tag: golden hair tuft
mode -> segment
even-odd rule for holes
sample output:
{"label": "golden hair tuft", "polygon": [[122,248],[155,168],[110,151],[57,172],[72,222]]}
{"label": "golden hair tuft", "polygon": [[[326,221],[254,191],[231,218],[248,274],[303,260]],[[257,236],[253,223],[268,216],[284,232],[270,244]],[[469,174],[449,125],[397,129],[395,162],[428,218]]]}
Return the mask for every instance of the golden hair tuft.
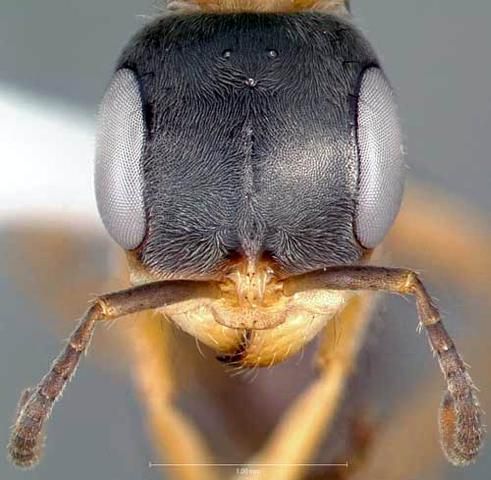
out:
{"label": "golden hair tuft", "polygon": [[321,11],[339,14],[346,14],[348,11],[348,0],[170,0],[168,3],[168,10],[180,13],[190,13],[199,11],[209,13],[226,13],[249,12],[258,12],[283,13],[305,11]]}

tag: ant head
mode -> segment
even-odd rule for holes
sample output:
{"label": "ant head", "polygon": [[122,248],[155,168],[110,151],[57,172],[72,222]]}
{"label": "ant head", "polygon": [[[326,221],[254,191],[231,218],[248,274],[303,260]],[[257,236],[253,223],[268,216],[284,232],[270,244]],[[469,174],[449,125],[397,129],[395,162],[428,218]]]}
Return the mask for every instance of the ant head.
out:
{"label": "ant head", "polygon": [[96,191],[101,217],[110,234],[125,249],[134,252],[143,266],[157,277],[214,277],[230,267],[230,260],[238,256],[256,261],[267,256],[283,273],[298,273],[332,265],[354,263],[381,242],[393,222],[400,205],[404,172],[400,130],[393,93],[370,46],[359,32],[346,21],[331,15],[316,13],[274,14],[243,13],[234,15],[199,14],[170,16],[156,21],[137,34],[124,51],[102,103],[99,119],[96,166]]}

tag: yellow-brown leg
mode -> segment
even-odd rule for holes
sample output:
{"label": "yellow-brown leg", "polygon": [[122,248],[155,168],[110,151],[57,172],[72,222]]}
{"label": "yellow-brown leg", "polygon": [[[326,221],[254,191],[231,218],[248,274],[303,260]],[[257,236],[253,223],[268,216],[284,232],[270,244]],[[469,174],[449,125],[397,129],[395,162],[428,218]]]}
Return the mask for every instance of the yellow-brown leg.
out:
{"label": "yellow-brown leg", "polygon": [[363,343],[366,331],[377,296],[363,293],[353,299],[339,316],[336,328],[337,335],[333,335],[333,324],[329,325],[324,332],[318,356],[319,377],[296,401],[286,413],[265,446],[250,463],[269,465],[261,468],[261,480],[296,480],[303,477],[309,463],[315,454],[322,438],[328,434],[349,377],[355,365],[357,356]]}
{"label": "yellow-brown leg", "polygon": [[481,295],[484,300],[488,298],[491,279],[491,219],[489,215],[473,208],[459,199],[454,198],[430,185],[411,182],[406,191],[402,209],[386,244],[395,262],[399,264],[410,265],[413,269],[424,268],[426,277],[453,284],[470,296]]}
{"label": "yellow-brown leg", "polygon": [[213,467],[205,467],[201,464],[213,464],[213,458],[200,434],[193,424],[174,406],[173,399],[177,388],[174,369],[171,365],[170,347],[169,343],[172,327],[165,318],[159,318],[159,315],[151,312],[139,313],[133,328],[127,331],[127,337],[132,355],[131,366],[134,384],[145,412],[147,426],[158,458],[153,460],[153,464],[176,464],[180,466],[171,467],[158,465],[153,468],[161,468],[164,478],[183,480],[213,480],[218,478],[218,474]]}

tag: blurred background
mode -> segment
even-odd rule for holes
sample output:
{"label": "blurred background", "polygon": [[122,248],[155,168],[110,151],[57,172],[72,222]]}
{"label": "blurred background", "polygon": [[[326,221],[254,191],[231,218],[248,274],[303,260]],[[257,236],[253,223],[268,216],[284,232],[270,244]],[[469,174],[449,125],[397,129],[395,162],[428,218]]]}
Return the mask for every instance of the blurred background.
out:
{"label": "blurred background", "polygon": [[[88,283],[85,291],[72,292],[69,287],[74,275],[101,282],[111,258],[111,248],[98,221],[92,188],[94,122],[97,105],[110,78],[116,57],[131,35],[164,7],[153,0],[6,0],[0,7],[0,134],[2,149],[0,199],[0,374],[0,443],[3,451],[20,390],[38,379],[60,347],[60,338],[67,335],[72,324],[60,323],[40,293],[63,285],[63,295],[86,299],[94,292]],[[459,0],[352,0],[354,16],[379,53],[387,73],[397,91],[406,135],[411,175],[467,201],[489,215],[491,205],[489,143],[491,128],[491,63],[489,59],[491,4],[482,0],[466,4]],[[0,452],[0,479],[70,479],[104,478],[117,480],[158,479],[162,474],[148,468],[148,461],[157,461],[146,438],[139,410],[128,375],[115,375],[100,362],[84,361],[74,383],[68,388],[49,426],[49,441],[45,459],[37,469],[25,473],[14,470]],[[414,334],[415,323],[413,306],[391,300],[386,308],[392,313],[382,326],[406,332],[408,340],[396,346],[380,347],[384,355],[401,373],[386,382],[384,394],[398,396],[411,389],[421,371],[434,366],[425,341]],[[489,342],[472,319],[464,318],[464,300],[444,285],[432,287],[445,311],[450,330],[468,341]],[[82,245],[76,253],[77,265],[49,264],[37,242],[52,241],[52,237],[34,238],[35,227],[60,229],[79,239]],[[488,447],[477,465],[463,471],[448,467],[442,478],[490,479],[491,455]],[[489,377],[476,379],[482,390],[491,388]],[[59,249],[71,249],[60,234]],[[102,353],[98,358],[118,362]],[[105,348],[100,341],[92,350]],[[431,474],[416,477],[432,479]]]}

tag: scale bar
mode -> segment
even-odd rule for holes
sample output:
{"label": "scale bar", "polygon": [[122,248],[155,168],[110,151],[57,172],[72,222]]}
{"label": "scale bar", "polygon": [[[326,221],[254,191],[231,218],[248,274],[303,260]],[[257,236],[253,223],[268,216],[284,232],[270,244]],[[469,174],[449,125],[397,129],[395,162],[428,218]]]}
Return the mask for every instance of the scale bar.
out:
{"label": "scale bar", "polygon": [[200,467],[243,468],[257,468],[280,467],[339,467],[348,468],[349,466],[348,462],[344,463],[280,463],[262,464],[222,463],[184,463],[186,464],[178,463],[157,463],[149,462],[149,468],[163,468],[186,467]]}

